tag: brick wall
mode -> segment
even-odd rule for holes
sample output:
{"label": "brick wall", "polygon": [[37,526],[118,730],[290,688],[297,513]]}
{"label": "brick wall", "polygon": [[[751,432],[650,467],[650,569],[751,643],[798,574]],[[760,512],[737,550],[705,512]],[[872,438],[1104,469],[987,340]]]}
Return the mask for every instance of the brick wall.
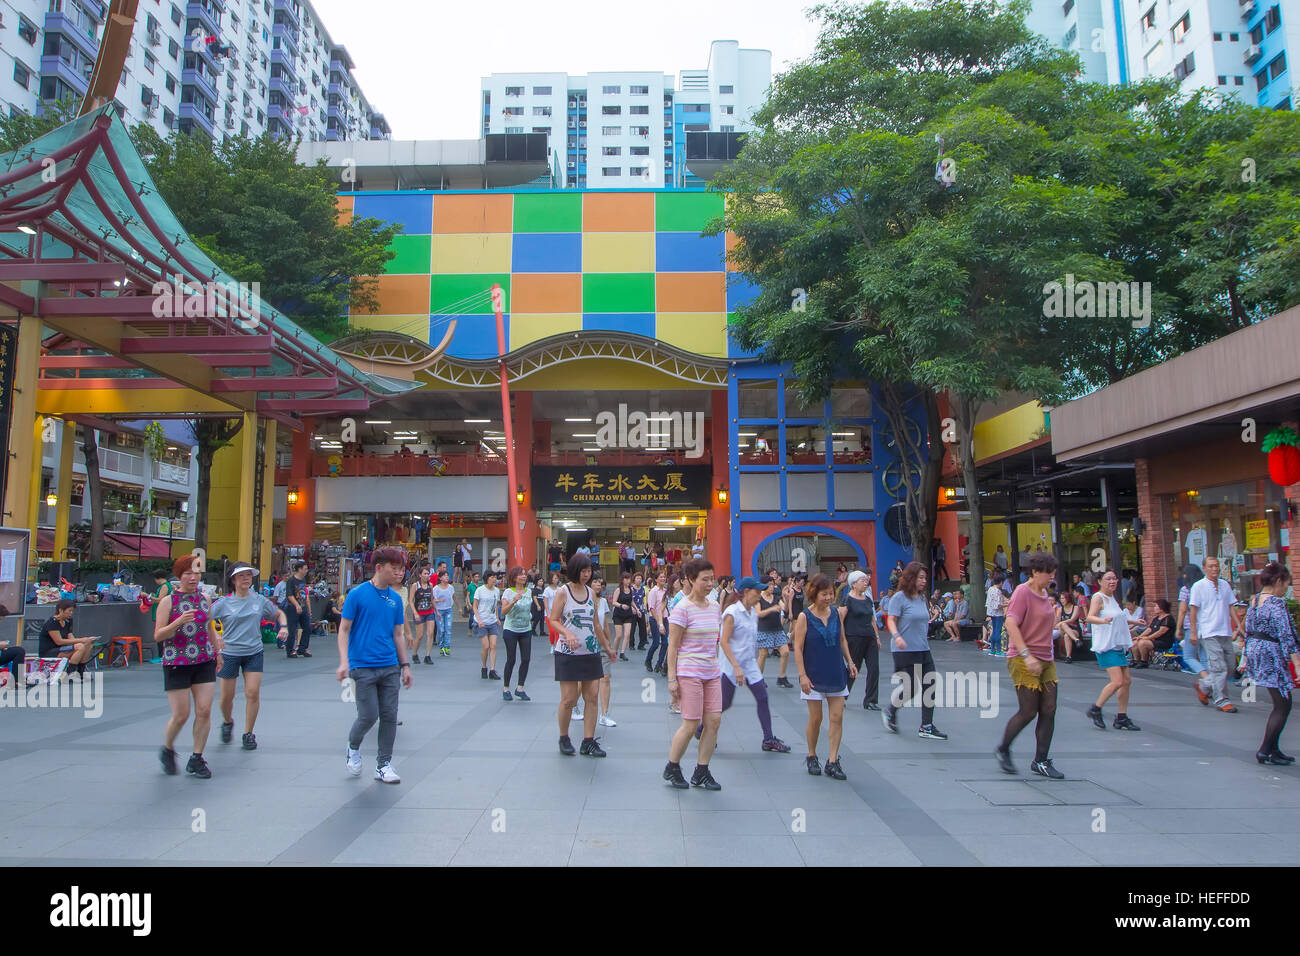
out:
{"label": "brick wall", "polygon": [[1143,532],[1140,542],[1142,565],[1142,581],[1145,591],[1147,620],[1151,620],[1158,612],[1154,602],[1163,596],[1176,608],[1178,571],[1174,566],[1171,555],[1173,539],[1171,509],[1151,489],[1149,459],[1139,457],[1135,462],[1135,470],[1138,512],[1143,525]]}

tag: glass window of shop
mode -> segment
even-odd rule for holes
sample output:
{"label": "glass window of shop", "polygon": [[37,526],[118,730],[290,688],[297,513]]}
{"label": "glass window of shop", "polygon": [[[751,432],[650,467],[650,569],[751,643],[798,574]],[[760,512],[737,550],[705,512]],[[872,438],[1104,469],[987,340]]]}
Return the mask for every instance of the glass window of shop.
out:
{"label": "glass window of shop", "polygon": [[1194,489],[1175,495],[1162,496],[1163,502],[1170,510],[1173,530],[1170,559],[1180,574],[1189,564],[1200,568],[1208,557],[1218,557],[1222,575],[1243,599],[1259,592],[1258,573],[1271,560],[1285,561],[1290,546],[1289,533],[1283,517],[1285,505],[1282,489],[1267,478],[1206,488]]}

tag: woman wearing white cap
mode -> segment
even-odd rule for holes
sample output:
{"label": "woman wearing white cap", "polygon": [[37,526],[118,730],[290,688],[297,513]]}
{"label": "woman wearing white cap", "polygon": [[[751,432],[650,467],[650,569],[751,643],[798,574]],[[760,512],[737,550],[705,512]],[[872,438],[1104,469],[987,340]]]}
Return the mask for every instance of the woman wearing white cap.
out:
{"label": "woman wearing white cap", "polygon": [[264,666],[261,632],[261,620],[266,619],[278,620],[277,639],[286,639],[288,635],[286,614],[266,597],[252,590],[252,581],[258,571],[249,565],[238,563],[228,572],[234,589],[231,594],[219,598],[211,607],[211,618],[220,623],[224,647],[218,655],[217,677],[220,690],[219,704],[222,715],[220,738],[222,743],[230,743],[233,735],[233,708],[236,680],[242,671],[246,706],[245,726],[242,742],[244,750],[254,750],[258,746],[253,730],[260,707],[260,688]]}
{"label": "woman wearing white cap", "polygon": [[722,702],[723,713],[730,708],[739,686],[746,685],[755,698],[759,720],[763,734],[761,749],[768,752],[789,753],[791,748],[775,736],[772,727],[767,687],[757,663],[758,607],[760,595],[767,586],[753,577],[745,577],[739,581],[734,591],[726,592],[721,605],[720,653]]}

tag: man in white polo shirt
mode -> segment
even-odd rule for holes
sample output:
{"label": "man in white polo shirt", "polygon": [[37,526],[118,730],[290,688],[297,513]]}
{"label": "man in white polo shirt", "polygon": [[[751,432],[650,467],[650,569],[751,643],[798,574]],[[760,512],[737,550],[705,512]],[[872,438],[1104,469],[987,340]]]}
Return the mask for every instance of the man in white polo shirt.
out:
{"label": "man in white polo shirt", "polygon": [[1212,701],[1215,707],[1224,713],[1235,713],[1236,709],[1226,696],[1226,681],[1236,662],[1232,638],[1238,624],[1238,614],[1234,607],[1235,596],[1229,585],[1220,578],[1220,566],[1217,557],[1207,557],[1203,565],[1205,577],[1193,584],[1189,592],[1190,639],[1192,646],[1203,646],[1208,665],[1209,676],[1204,680],[1198,678],[1195,686],[1197,695],[1203,705]]}

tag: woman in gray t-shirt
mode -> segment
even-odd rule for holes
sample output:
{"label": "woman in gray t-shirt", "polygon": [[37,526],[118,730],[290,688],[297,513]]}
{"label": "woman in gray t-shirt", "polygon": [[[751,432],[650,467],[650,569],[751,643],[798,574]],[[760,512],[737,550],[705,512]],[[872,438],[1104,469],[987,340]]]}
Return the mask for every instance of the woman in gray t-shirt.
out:
{"label": "woman in gray t-shirt", "polygon": [[898,733],[897,710],[914,697],[921,696],[922,721],[918,736],[930,739],[948,739],[933,725],[933,695],[923,693],[926,688],[933,686],[935,669],[927,638],[930,614],[926,598],[928,579],[925,567],[914,560],[906,566],[900,576],[898,591],[890,598],[886,607],[886,623],[891,638],[895,671],[890,703],[881,713],[885,728],[892,733]]}
{"label": "woman in gray t-shirt", "polygon": [[218,658],[217,676],[220,690],[219,704],[222,715],[220,738],[222,743],[230,743],[233,732],[233,705],[236,681],[242,670],[246,705],[246,718],[242,744],[245,750],[256,750],[257,744],[253,730],[260,706],[260,689],[264,659],[261,632],[262,619],[277,620],[279,627],[277,637],[286,639],[288,633],[286,613],[264,596],[251,589],[255,569],[243,564],[238,564],[229,571],[234,591],[213,603],[210,612],[212,619],[220,625],[224,647]]}

